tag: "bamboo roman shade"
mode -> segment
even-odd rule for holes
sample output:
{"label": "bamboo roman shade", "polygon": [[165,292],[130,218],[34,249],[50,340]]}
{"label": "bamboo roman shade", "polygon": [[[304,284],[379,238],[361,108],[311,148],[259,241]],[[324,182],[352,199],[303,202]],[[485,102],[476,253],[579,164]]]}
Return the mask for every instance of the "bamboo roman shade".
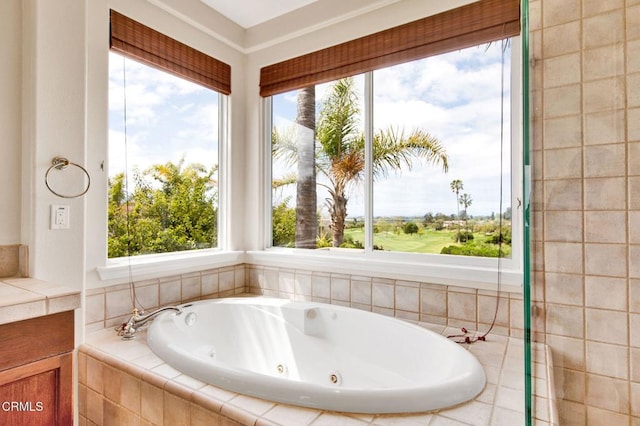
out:
{"label": "bamboo roman shade", "polygon": [[227,95],[231,93],[231,70],[229,65],[214,58],[127,17],[111,9],[110,14],[111,31],[110,38],[110,48],[126,56],[163,70]]}
{"label": "bamboo roman shade", "polygon": [[262,68],[260,78],[260,94],[264,97],[328,81],[468,47],[513,36],[520,34],[520,0],[481,0],[471,4],[324,49]]}

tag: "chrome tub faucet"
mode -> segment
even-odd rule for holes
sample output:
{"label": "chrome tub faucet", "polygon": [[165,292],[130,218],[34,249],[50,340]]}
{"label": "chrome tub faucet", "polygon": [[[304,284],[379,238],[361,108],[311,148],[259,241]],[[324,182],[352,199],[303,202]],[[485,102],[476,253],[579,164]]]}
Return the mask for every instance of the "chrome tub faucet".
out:
{"label": "chrome tub faucet", "polygon": [[176,315],[180,315],[182,312],[181,308],[174,306],[166,306],[158,309],[147,314],[140,314],[137,308],[134,307],[133,314],[126,323],[124,323],[115,329],[124,341],[125,340],[135,339],[135,333],[148,322],[155,318],[159,314],[165,311],[172,310],[177,312]]}

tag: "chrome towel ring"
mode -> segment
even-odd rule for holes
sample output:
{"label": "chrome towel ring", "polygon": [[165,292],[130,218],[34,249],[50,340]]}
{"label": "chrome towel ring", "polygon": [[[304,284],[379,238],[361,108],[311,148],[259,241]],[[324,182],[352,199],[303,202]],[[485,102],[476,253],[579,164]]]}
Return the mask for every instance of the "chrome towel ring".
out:
{"label": "chrome towel ring", "polygon": [[[54,157],[52,161],[52,165],[48,168],[45,174],[45,182],[47,189],[57,196],[63,198],[77,198],[82,196],[87,193],[90,187],[91,182],[91,178],[87,170],[82,166],[76,163],[74,163],[63,157]],[[62,170],[66,169],[69,165],[74,166],[80,169],[86,175],[87,179],[87,184],[85,189],[81,193],[73,195],[67,195],[61,194],[51,188],[49,181],[49,176],[50,172],[54,169],[58,170]]]}

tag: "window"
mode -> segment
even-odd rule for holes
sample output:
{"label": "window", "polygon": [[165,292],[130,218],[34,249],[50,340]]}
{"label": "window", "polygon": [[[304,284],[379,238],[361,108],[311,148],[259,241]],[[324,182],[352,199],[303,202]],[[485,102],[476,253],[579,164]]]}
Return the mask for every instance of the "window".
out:
{"label": "window", "polygon": [[219,94],[212,90],[112,52],[110,56],[109,119],[109,199],[108,258],[142,254],[160,253],[217,247],[218,235],[218,208]]}
{"label": "window", "polygon": [[109,60],[109,188],[108,257],[113,258],[143,254],[153,254],[219,247],[219,161],[224,131],[224,95],[230,93],[230,70],[229,66],[116,12],[111,10],[111,50]]}
{"label": "window", "polygon": [[[314,267],[323,262],[335,271],[399,273],[424,281],[454,283],[495,283],[498,269],[505,284],[520,285],[522,266],[521,240],[522,216],[518,202],[521,198],[522,169],[519,100],[520,61],[519,48],[519,1],[482,0],[466,6],[263,68],[261,72],[261,94],[265,97],[266,127],[271,150],[267,166],[271,176],[270,233],[268,246],[316,249],[286,252]],[[305,93],[315,92],[314,117],[302,132],[305,115],[300,102]],[[311,170],[316,170],[315,182],[305,188]],[[313,192],[316,200],[301,206],[299,202],[312,199],[307,193]]]}

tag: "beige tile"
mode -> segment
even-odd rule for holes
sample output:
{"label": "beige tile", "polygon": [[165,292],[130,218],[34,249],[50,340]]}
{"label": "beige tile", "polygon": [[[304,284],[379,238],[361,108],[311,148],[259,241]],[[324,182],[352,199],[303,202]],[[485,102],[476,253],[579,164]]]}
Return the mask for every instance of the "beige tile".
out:
{"label": "beige tile", "polygon": [[170,279],[172,280],[162,281],[159,284],[159,304],[163,306],[172,304],[181,303],[181,287],[179,279]]}
{"label": "beige tile", "polygon": [[547,314],[546,327],[547,333],[555,334],[568,337],[583,338],[584,334],[583,317],[583,309],[581,308],[561,305],[548,304],[547,307]]}
{"label": "beige tile", "polygon": [[629,405],[629,393],[628,382],[621,380],[591,374],[587,374],[587,387],[586,404],[591,406],[621,413],[627,413]]}
{"label": "beige tile", "polygon": [[640,347],[640,314],[629,313],[630,344],[633,347]]}
{"label": "beige tile", "polygon": [[630,108],[627,110],[628,118],[627,123],[627,127],[628,137],[629,141],[640,141],[640,108]]}
{"label": "beige tile", "polygon": [[395,308],[395,293],[394,286],[391,284],[379,283],[374,280],[372,284],[372,297],[373,305],[378,307],[387,308]]}
{"label": "beige tile", "polygon": [[583,74],[585,81],[595,80],[604,78],[613,77],[624,74],[625,69],[624,44],[620,44],[610,45],[598,48],[587,50],[583,52]]}
{"label": "beige tile", "polygon": [[627,101],[628,107],[640,107],[640,90],[637,89],[640,87],[640,73],[633,74],[627,74]]}
{"label": "beige tile", "polygon": [[583,268],[582,265],[583,258],[582,249],[582,244],[572,243],[563,243],[549,242],[544,245],[545,252],[544,255],[545,264],[547,272],[570,273],[582,273]]}
{"label": "beige tile", "polygon": [[580,21],[576,20],[565,24],[544,28],[542,32],[542,51],[545,57],[547,58],[579,51],[581,42]]}
{"label": "beige tile", "polygon": [[582,177],[583,170],[582,163],[582,148],[567,148],[563,149],[545,150],[544,155],[544,169],[545,179],[563,179],[578,178]]}
{"label": "beige tile", "polygon": [[626,312],[620,311],[615,311],[587,308],[585,313],[586,335],[586,339],[607,343],[626,345],[628,344],[628,329],[627,316]]}
{"label": "beige tile", "polygon": [[585,210],[622,210],[626,209],[626,187],[624,178],[619,178],[614,177],[610,178],[593,178],[585,179]]}
{"label": "beige tile", "polygon": [[[582,144],[582,117],[579,115],[569,116],[544,120],[543,127],[544,133],[545,149],[580,147]],[[589,128],[585,127],[586,131]]]}
{"label": "beige tile", "polygon": [[350,281],[351,289],[351,302],[356,303],[367,305],[372,305],[372,289],[370,281],[354,280],[353,279]]}
{"label": "beige tile", "polygon": [[582,95],[582,87],[578,84],[551,88],[544,90],[543,107],[543,111],[545,119],[567,116],[570,116],[581,113]]}
{"label": "beige tile", "polygon": [[562,180],[553,180],[544,182],[544,202],[545,210],[582,210],[582,187],[583,183],[581,179],[564,179]]}
{"label": "beige tile", "polygon": [[311,278],[312,292],[312,296],[316,297],[327,298],[327,299],[331,297],[331,293],[330,276],[325,276],[319,275],[314,273]]}
{"label": "beige tile", "polygon": [[[634,40],[640,38],[640,6],[633,7],[627,7],[626,12],[626,28],[627,32],[626,35],[628,40]],[[630,1],[628,5],[634,4]]]}
{"label": "beige tile", "polygon": [[627,246],[623,244],[585,244],[585,273],[591,275],[601,275],[613,277],[625,277],[627,274]]}
{"label": "beige tile", "polygon": [[640,39],[633,41],[627,41],[627,52],[626,56],[627,62],[627,72],[630,73],[636,72],[640,72],[640,55],[637,54],[638,51],[640,51]]}
{"label": "beige tile", "polygon": [[640,313],[640,280],[634,279],[629,279],[629,311],[631,312]]}
{"label": "beige tile", "polygon": [[585,156],[585,170],[584,168],[585,177],[598,177],[621,176],[625,176],[626,170],[626,148],[624,144],[609,144],[586,147],[584,152]]}
{"label": "beige tile", "polygon": [[424,288],[420,290],[421,294],[421,313],[423,314],[435,316],[446,316],[447,308],[447,302],[446,300],[447,296],[446,291],[442,291],[433,289]]}
{"label": "beige tile", "polygon": [[625,38],[624,29],[625,29],[624,16],[624,11],[619,9],[592,17],[583,20],[583,46],[585,49],[624,42]]}
{"label": "beige tile", "polygon": [[633,425],[638,426],[640,423],[640,383],[631,383],[630,391],[631,393],[631,414],[635,417]]}
{"label": "beige tile", "polygon": [[395,289],[396,309],[401,310],[418,313],[419,309],[419,288],[415,287],[408,287],[400,285],[397,285]]}
{"label": "beige tile", "polygon": [[93,422],[93,424],[102,425],[103,423],[103,399],[100,393],[96,392],[91,389],[87,389],[86,400],[86,416],[89,421]]}
{"label": "beige tile", "polygon": [[190,425],[199,425],[220,426],[220,417],[215,413],[211,411],[205,409],[191,402],[190,407]]}
{"label": "beige tile", "polygon": [[576,20],[580,18],[580,11],[581,9],[579,0],[545,0],[543,3],[542,13],[543,27],[548,27]]}
{"label": "beige tile", "polygon": [[585,360],[584,356],[585,346],[585,341],[580,338],[574,338],[552,335],[547,335],[547,344],[551,347],[553,358],[554,367],[582,371],[585,369]]}
{"label": "beige tile", "polygon": [[582,242],[583,238],[583,213],[578,211],[548,211],[544,213],[545,222],[544,225],[544,237],[545,241],[564,242]]}
{"label": "beige tile", "polygon": [[182,292],[182,296],[181,301],[191,300],[197,298],[201,297],[201,282],[199,274],[195,275],[192,274],[187,276],[183,276],[181,280]]}
{"label": "beige tile", "polygon": [[597,276],[585,276],[585,302],[587,307],[617,310],[625,310],[627,306],[627,283],[625,278],[616,278]]}
{"label": "beige tile", "polygon": [[121,400],[121,372],[112,366],[108,364],[103,364],[103,378],[104,396],[108,399],[117,404],[119,404]]}
{"label": "beige tile", "polygon": [[584,302],[584,288],[583,283],[584,279],[583,275],[554,273],[545,273],[545,289],[548,303],[551,303],[567,305],[582,306]]}
{"label": "beige tile", "polygon": [[121,397],[120,404],[125,408],[137,415],[140,415],[141,411],[141,380],[129,374],[121,373],[120,378],[121,387],[120,396]]}
{"label": "beige tile", "polygon": [[587,341],[586,348],[586,360],[587,372],[621,379],[627,379],[629,366],[628,348],[625,346]]}
{"label": "beige tile", "polygon": [[[235,272],[232,270],[227,270],[219,272],[219,291],[222,292],[235,289]],[[266,288],[271,289],[278,289],[278,283],[277,272],[266,270],[265,269]]]}
{"label": "beige tile", "polygon": [[584,108],[584,113],[590,113],[623,109],[625,106],[625,81],[623,77],[617,77],[585,82],[583,86]]}
{"label": "beige tile", "polygon": [[630,419],[628,415],[618,413],[594,407],[590,406],[587,406],[587,416],[589,424],[598,425],[624,425],[629,424]]}
{"label": "beige tile", "polygon": [[452,292],[448,292],[448,317],[451,318],[475,322],[476,320],[476,294],[471,294]]}
{"label": "beige tile", "polygon": [[14,277],[19,276],[20,265],[19,258],[19,245],[0,245],[0,277]]}
{"label": "beige tile", "polygon": [[640,210],[640,176],[628,177],[629,195],[629,209],[634,210]]}
{"label": "beige tile", "polygon": [[624,0],[583,0],[583,16],[587,17],[614,10],[624,8],[625,3]]}
{"label": "beige tile", "polygon": [[585,384],[586,376],[584,372],[555,367],[553,373],[556,393],[556,397],[566,400],[580,402],[584,401],[585,395]]}
{"label": "beige tile", "polygon": [[331,299],[340,301],[349,302],[351,297],[350,290],[350,282],[348,277],[337,277],[331,276]]}
{"label": "beige tile", "polygon": [[219,279],[218,273],[203,273],[201,277],[201,281],[202,293],[204,295],[208,295],[215,294],[219,292],[219,283],[218,279]]}
{"label": "beige tile", "polygon": [[584,426],[587,424],[586,415],[586,408],[583,403],[578,403],[570,401],[558,400],[557,403],[559,422],[560,425],[565,426]]}
{"label": "beige tile", "polygon": [[617,211],[590,211],[585,213],[585,224],[586,228],[585,237],[585,242],[604,243],[625,243],[627,238],[627,229],[626,225],[627,217],[625,212]]}
{"label": "beige tile", "polygon": [[585,145],[597,145],[624,142],[626,137],[625,110],[613,110],[587,114],[585,115],[584,122],[584,141]]}
{"label": "beige tile", "polygon": [[279,404],[266,413],[263,417],[276,423],[277,424],[288,424],[304,425],[312,423],[319,415],[319,411],[301,407],[297,407],[289,405]]}
{"label": "beige tile", "polygon": [[190,417],[190,405],[188,401],[173,395],[165,391],[163,394],[163,424],[174,425],[188,425]]}
{"label": "beige tile", "polygon": [[103,363],[95,358],[88,356],[86,362],[86,370],[87,386],[91,389],[101,394],[103,393]]}
{"label": "beige tile", "polygon": [[311,278],[311,274],[303,272],[296,271],[295,276],[295,294],[306,296],[311,296],[312,294]]}
{"label": "beige tile", "polygon": [[544,60],[543,67],[544,87],[547,88],[562,86],[581,82],[581,57],[580,53],[572,53],[556,57],[547,59]]}

